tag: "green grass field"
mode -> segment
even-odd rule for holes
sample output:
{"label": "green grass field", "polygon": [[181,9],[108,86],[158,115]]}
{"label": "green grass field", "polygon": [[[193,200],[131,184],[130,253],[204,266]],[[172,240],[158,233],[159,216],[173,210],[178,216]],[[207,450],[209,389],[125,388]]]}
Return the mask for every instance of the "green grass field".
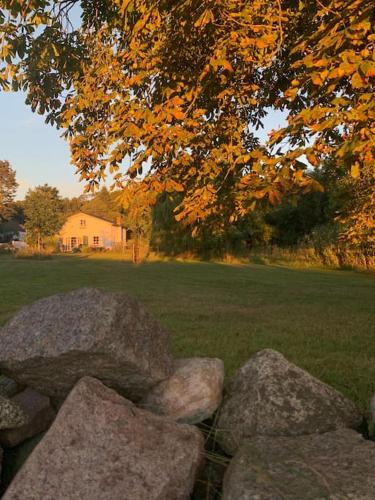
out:
{"label": "green grass field", "polygon": [[129,263],[100,256],[64,256],[46,260],[25,260],[0,256],[0,324],[4,323],[22,306],[44,296],[84,286],[93,286],[116,291],[125,291],[137,297],[148,306],[170,332],[173,353],[177,356],[209,356],[223,358],[228,376],[256,351],[268,347],[281,351],[291,360],[344,393],[367,411],[370,396],[375,390],[375,280],[373,275],[342,271],[296,269],[256,265],[233,265],[206,263],[152,262],[136,266]]}

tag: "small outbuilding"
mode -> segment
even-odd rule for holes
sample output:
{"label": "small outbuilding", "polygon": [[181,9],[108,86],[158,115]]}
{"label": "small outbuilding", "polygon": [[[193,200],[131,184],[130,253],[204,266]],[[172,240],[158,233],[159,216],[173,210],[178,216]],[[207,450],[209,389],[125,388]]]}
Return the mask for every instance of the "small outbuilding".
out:
{"label": "small outbuilding", "polygon": [[24,242],[26,234],[25,230],[22,224],[21,224],[15,219],[11,219],[0,224],[0,243],[9,243],[13,241]]}

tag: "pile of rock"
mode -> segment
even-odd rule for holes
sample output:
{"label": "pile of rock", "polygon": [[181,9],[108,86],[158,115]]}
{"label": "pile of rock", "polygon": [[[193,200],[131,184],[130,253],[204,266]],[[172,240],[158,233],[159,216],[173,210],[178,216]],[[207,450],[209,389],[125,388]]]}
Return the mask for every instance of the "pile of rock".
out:
{"label": "pile of rock", "polygon": [[271,500],[293,499],[297,500],[344,499],[369,500],[375,498],[375,443],[366,440],[354,430],[362,425],[362,417],[354,405],[341,394],[286,360],[280,353],[267,349],[259,352],[237,371],[229,385],[222,406],[218,423],[218,439],[223,449],[230,455],[234,456],[225,474],[223,486],[223,500],[245,500],[250,499]]}
{"label": "pile of rock", "polygon": [[375,445],[353,430],[361,425],[362,417],[353,404],[336,391],[286,360],[280,353],[267,349],[256,354],[238,371],[230,382],[222,402],[224,371],[222,360],[206,358],[173,360],[169,353],[167,333],[138,302],[124,294],[104,293],[95,289],[80,290],[43,299],[21,310],[0,332],[0,452],[0,468],[3,447],[6,451],[47,430],[5,492],[3,500],[30,499],[98,500],[113,499],[181,500],[191,498],[197,478],[203,469],[205,440],[197,424],[211,418],[219,407],[213,434],[227,458],[233,457],[223,479],[223,500],[271,499],[375,498]]}
{"label": "pile of rock", "polygon": [[[173,360],[169,354],[167,333],[139,303],[125,294],[105,293],[95,289],[82,289],[69,293],[49,297],[24,308],[0,331],[0,372],[15,381],[1,384],[8,391],[0,398],[0,442],[5,449],[15,446],[30,437],[49,429],[5,492],[4,499],[121,499],[188,499],[204,461],[204,438],[198,428],[192,425],[212,416],[221,402],[224,374],[223,363],[219,360],[203,358],[197,359]],[[59,410],[56,418],[49,399]],[[28,388],[18,392],[23,385]]]}

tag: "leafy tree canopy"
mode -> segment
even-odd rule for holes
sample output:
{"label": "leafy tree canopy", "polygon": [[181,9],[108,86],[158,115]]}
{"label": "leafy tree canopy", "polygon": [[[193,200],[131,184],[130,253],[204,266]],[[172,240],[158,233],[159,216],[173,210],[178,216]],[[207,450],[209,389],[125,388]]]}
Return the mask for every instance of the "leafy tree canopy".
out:
{"label": "leafy tree canopy", "polygon": [[[181,192],[181,202],[176,209],[177,218],[192,224],[214,217],[218,224],[228,224],[255,207],[259,199],[278,203],[284,194],[319,186],[306,170],[308,164],[316,165],[331,156],[345,172],[358,196],[355,207],[349,207],[343,218],[349,239],[374,238],[374,119],[373,78],[374,72],[373,0],[274,0],[152,0],[61,0],[53,2],[48,0],[3,0],[0,12],[1,59],[0,84],[5,88],[26,89],[31,108],[47,115],[47,120],[63,127],[71,145],[72,158],[82,178],[93,188],[110,172],[118,186],[147,170],[145,183],[156,192]],[[261,146],[254,132],[270,107],[288,110],[288,126],[272,134],[268,144]],[[69,10],[78,6],[82,12],[82,26],[75,30],[69,21]]]}
{"label": "leafy tree canopy", "polygon": [[28,238],[31,243],[37,244],[38,248],[40,249],[44,239],[56,235],[62,227],[64,221],[63,210],[63,204],[57,189],[46,184],[28,191],[23,204],[25,220],[25,227],[28,234]]}
{"label": "leafy tree canopy", "polygon": [[102,187],[102,189],[97,193],[89,198],[86,195],[86,201],[84,201],[79,209],[92,215],[113,221],[114,222],[117,217],[121,216],[121,210],[116,202],[115,197],[115,193],[110,193],[106,187]]}
{"label": "leafy tree canopy", "polygon": [[14,198],[18,185],[16,181],[16,176],[15,172],[11,167],[8,161],[0,161],[0,222],[7,220],[12,216],[15,211],[15,207],[13,202]]}

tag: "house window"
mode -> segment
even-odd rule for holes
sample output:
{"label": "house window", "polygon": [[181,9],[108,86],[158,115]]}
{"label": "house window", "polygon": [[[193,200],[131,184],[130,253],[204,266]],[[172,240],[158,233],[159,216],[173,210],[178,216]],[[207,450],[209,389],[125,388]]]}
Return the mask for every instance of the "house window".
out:
{"label": "house window", "polygon": [[88,236],[83,236],[83,244],[84,246],[88,246],[89,242]]}
{"label": "house window", "polygon": [[77,247],[77,238],[75,237],[71,237],[71,247],[72,249],[76,247]]}
{"label": "house window", "polygon": [[86,220],[82,219],[80,221],[80,226],[81,228],[85,228],[86,226]]}
{"label": "house window", "polygon": [[94,236],[93,239],[93,245],[95,246],[99,246],[100,240],[99,236]]}

